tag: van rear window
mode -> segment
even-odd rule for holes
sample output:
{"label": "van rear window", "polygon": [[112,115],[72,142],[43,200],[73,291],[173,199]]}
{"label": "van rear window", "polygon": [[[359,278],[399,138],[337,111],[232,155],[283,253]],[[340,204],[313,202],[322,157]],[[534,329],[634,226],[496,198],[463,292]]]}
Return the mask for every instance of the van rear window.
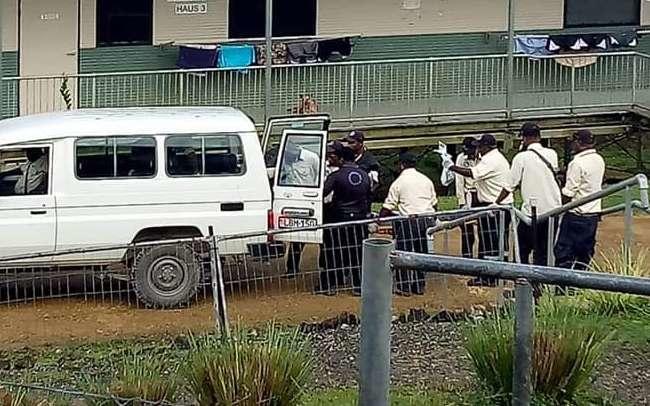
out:
{"label": "van rear window", "polygon": [[154,138],[148,137],[114,137],[112,138],[87,138],[77,140],[75,144],[75,164],[76,176],[81,179],[122,178],[153,177],[156,172],[156,143]]}
{"label": "van rear window", "polygon": [[166,139],[165,146],[166,150],[167,172],[170,176],[213,176],[240,175],[245,172],[243,149],[240,137],[234,134],[225,134],[221,135],[199,135],[171,136]]}

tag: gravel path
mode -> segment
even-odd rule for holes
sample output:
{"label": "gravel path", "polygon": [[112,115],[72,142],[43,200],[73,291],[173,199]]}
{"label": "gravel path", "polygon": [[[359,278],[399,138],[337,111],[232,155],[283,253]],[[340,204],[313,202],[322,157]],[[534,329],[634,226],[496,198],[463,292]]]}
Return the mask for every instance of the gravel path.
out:
{"label": "gravel path", "polygon": [[[475,384],[470,361],[463,348],[461,334],[457,326],[452,323],[413,322],[393,324],[392,347],[392,384],[398,386],[413,386],[440,389],[460,389],[470,387]],[[643,405],[650,404],[650,346],[643,349],[626,346],[610,350],[598,370],[595,381],[597,389],[617,398],[635,405]],[[357,360],[359,337],[359,326],[351,326],[343,324],[339,329],[313,333],[313,350],[318,360],[317,387],[355,387],[357,382]]]}

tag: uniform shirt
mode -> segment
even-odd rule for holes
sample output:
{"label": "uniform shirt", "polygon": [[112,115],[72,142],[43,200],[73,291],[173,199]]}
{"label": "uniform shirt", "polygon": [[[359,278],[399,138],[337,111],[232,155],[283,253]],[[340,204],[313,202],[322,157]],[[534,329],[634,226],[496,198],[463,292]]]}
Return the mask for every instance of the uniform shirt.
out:
{"label": "uniform shirt", "polygon": [[[475,183],[474,179],[457,174],[455,176],[455,188],[459,206],[465,206],[469,201],[468,197],[472,192],[476,192]],[[470,168],[476,165],[477,161],[474,159],[469,159],[465,153],[462,153],[458,155],[456,162],[456,166]]]}
{"label": "uniform shirt", "polygon": [[[513,192],[520,186],[523,201],[522,210],[526,215],[531,215],[531,208],[533,205],[537,207],[537,213],[541,214],[561,206],[561,196],[560,189],[555,178],[555,173],[558,169],[558,158],[557,154],[553,149],[545,148],[539,143],[535,143],[528,146],[527,150],[518,153],[513,159],[510,173],[511,177],[509,186],[506,190]],[[547,166],[537,154],[533,151],[537,152],[547,160],[551,165],[554,172]]]}
{"label": "uniform shirt", "polygon": [[[601,190],[605,169],[605,163],[603,158],[597,153],[595,149],[588,149],[576,155],[569,164],[567,169],[565,186],[562,190],[562,194],[570,198],[574,201]],[[571,211],[578,214],[591,214],[601,212],[601,199],[595,201],[581,206]]]}
{"label": "uniform shirt", "polygon": [[366,218],[369,213],[371,193],[370,186],[370,180],[366,172],[353,163],[346,163],[336,171],[331,173],[326,179],[324,189],[324,197],[333,192],[332,200],[328,210],[329,214],[327,217],[333,221],[342,221]]}
{"label": "uniform shirt", "polygon": [[379,163],[376,159],[373,154],[368,151],[364,149],[360,155],[355,158],[355,163],[369,175],[371,181],[373,190],[378,186],[379,182],[379,177],[380,167]]}
{"label": "uniform shirt", "polygon": [[15,193],[18,195],[41,194],[47,194],[48,165],[47,156],[44,155],[35,161],[21,165],[22,174],[15,186]]}
{"label": "uniform shirt", "polygon": [[414,168],[409,168],[404,170],[391,186],[383,207],[394,212],[398,212],[401,215],[411,215],[429,213],[434,212],[437,201],[437,197],[433,183],[428,177],[418,171]]}
{"label": "uniform shirt", "polygon": [[307,186],[311,187],[318,186],[318,177],[319,175],[321,162],[319,156],[315,153],[301,147],[297,160],[292,162],[285,162],[282,169],[281,184],[287,186]]}
{"label": "uniform shirt", "polygon": [[[483,155],[477,164],[471,168],[472,176],[475,182],[478,199],[481,203],[495,203],[503,188],[507,188],[510,182],[510,166],[507,160],[496,147],[484,155]],[[510,204],[514,202],[511,194],[501,203]]]}

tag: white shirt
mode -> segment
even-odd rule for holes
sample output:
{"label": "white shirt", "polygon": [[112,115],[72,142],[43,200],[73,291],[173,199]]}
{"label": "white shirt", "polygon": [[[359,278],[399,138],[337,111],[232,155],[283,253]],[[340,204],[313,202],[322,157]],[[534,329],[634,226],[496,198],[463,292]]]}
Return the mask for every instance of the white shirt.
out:
{"label": "white shirt", "polygon": [[434,212],[437,201],[437,196],[435,191],[433,182],[425,175],[419,172],[414,168],[408,168],[403,170],[399,177],[394,181],[390,187],[388,195],[384,203],[383,207],[394,212],[397,211],[402,216],[429,213]]}
{"label": "white shirt", "polygon": [[[601,190],[605,169],[605,162],[601,155],[597,153],[595,149],[588,149],[576,155],[572,161],[568,165],[566,177],[566,184],[561,193],[570,198],[574,201]],[[571,211],[578,214],[586,214],[597,213],[601,211],[601,198],[595,201],[581,206]]]}
{"label": "white shirt", "polygon": [[[503,188],[507,188],[510,182],[510,166],[507,160],[497,148],[495,148],[482,156],[479,162],[475,166],[471,168],[472,176],[474,180],[478,198],[481,203],[495,203]],[[514,200],[511,193],[502,203],[507,204],[512,204]]]}
{"label": "white shirt", "polygon": [[319,156],[315,153],[301,147],[299,156],[297,160],[289,163],[285,163],[282,169],[282,185],[291,186],[309,186],[311,187],[318,186],[318,178],[321,164]]}
{"label": "white shirt", "polygon": [[[470,202],[468,195],[476,191],[474,179],[457,174],[455,176],[455,181],[456,197],[457,197],[459,206],[463,206]],[[465,153],[458,154],[456,161],[456,166],[470,168],[476,165],[477,161],[473,159],[469,159]]]}
{"label": "white shirt", "polygon": [[42,188],[46,182],[48,177],[48,160],[47,155],[43,155],[35,161],[21,165],[22,174],[15,185],[14,190],[16,195],[25,195],[30,194],[36,190]]}
{"label": "white shirt", "polygon": [[[535,143],[528,146],[527,150],[521,152],[516,155],[512,161],[510,185],[507,190],[512,192],[520,186],[523,202],[521,211],[530,216],[532,211],[532,206],[536,206],[538,215],[561,206],[561,195],[559,186],[555,178],[555,173],[558,169],[558,158],[557,154],[553,149],[545,148],[539,143]],[[554,173],[551,170],[533,150],[537,152],[549,162],[553,169]]]}

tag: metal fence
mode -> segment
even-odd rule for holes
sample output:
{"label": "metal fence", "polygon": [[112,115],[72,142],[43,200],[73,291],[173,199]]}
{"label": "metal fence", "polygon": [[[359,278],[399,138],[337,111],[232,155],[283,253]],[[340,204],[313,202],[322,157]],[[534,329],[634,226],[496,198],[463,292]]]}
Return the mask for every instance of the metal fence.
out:
{"label": "metal fence", "polygon": [[[455,57],[385,60],[302,65],[279,65],[272,68],[271,111],[265,112],[265,70],[259,66],[239,70],[226,69],[170,70],[69,75],[67,84],[73,95],[73,106],[80,108],[153,106],[226,105],[241,108],[261,124],[265,116],[300,112],[302,95],[318,102],[319,110],[329,112],[335,120],[352,121],[388,119],[398,117],[424,118],[438,116],[472,114],[506,114],[507,64],[505,54]],[[537,60],[517,55],[514,64],[512,106],[513,112],[557,110],[618,106],[649,103],[650,64],[648,55],[629,52],[544,57]],[[0,117],[10,117],[66,108],[59,91],[65,77],[57,76],[4,78],[0,86]]]}

